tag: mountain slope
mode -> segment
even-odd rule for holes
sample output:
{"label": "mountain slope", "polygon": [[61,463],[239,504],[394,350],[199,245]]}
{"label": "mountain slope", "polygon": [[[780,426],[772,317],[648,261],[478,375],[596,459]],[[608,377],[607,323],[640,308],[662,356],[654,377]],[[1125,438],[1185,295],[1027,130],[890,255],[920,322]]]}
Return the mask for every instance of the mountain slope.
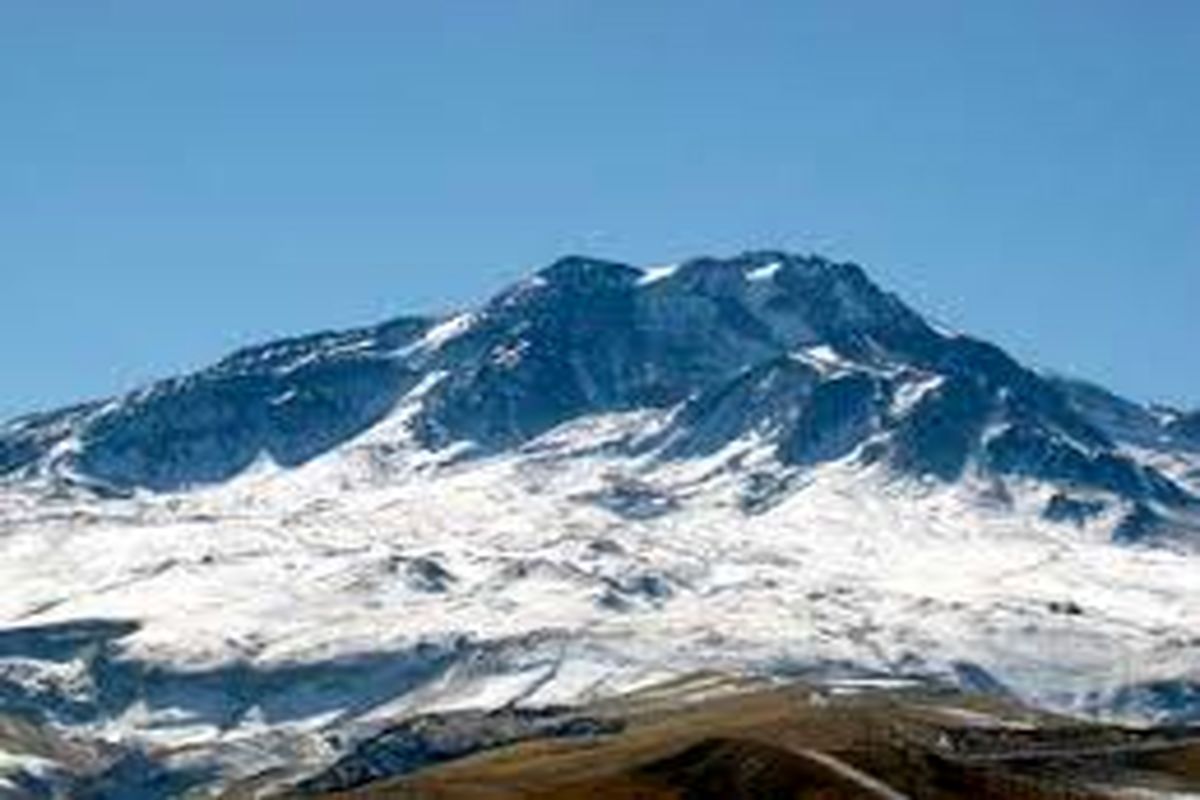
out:
{"label": "mountain slope", "polygon": [[1030,371],[992,344],[938,330],[851,265],[775,252],[647,270],[576,256],[559,261],[473,310],[445,319],[413,318],[247,348],[209,369],[110,400],[13,421],[0,438],[0,707],[63,731],[151,751],[161,771],[209,784],[264,769],[319,767],[383,725],[419,712],[579,702],[700,668],[761,675],[917,673],[1077,712],[1185,720],[1200,716],[1195,628],[1196,454],[1185,445],[1186,417],[1145,410],[1101,390]]}

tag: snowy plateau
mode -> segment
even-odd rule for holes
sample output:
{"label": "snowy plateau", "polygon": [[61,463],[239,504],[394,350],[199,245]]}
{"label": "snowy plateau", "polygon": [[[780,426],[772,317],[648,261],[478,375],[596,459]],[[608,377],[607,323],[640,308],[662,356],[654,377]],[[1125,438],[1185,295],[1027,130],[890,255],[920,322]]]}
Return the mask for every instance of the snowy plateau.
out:
{"label": "snowy plateau", "polygon": [[109,797],[164,797],[211,793],[252,775],[320,770],[385,724],[433,711],[574,705],[703,671],[772,679],[793,676],[869,679],[916,676],[1012,697],[1057,712],[1128,721],[1200,722],[1200,413],[1139,405],[1082,381],[1027,369],[991,343],[936,328],[852,264],[770,251],[649,269],[568,256],[471,310],[445,318],[404,317],[374,327],[306,336],[245,349],[208,368],[115,398],[16,419],[0,431],[0,797],[53,796],[91,764],[105,764]]}

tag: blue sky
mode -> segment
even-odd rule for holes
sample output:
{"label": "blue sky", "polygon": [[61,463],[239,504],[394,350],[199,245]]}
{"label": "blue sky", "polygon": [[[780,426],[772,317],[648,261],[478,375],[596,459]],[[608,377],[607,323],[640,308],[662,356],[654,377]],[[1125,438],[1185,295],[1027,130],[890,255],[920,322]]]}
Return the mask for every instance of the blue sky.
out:
{"label": "blue sky", "polygon": [[881,282],[948,324],[994,339],[1029,361],[1098,379],[1134,397],[1200,406],[1200,2],[1087,0],[748,2],[595,0],[359,1],[8,0],[0,15],[0,416],[109,393],[204,364],[235,346],[278,335],[370,322],[392,314],[466,304],[565,252],[586,252],[637,263],[781,246],[860,261]]}

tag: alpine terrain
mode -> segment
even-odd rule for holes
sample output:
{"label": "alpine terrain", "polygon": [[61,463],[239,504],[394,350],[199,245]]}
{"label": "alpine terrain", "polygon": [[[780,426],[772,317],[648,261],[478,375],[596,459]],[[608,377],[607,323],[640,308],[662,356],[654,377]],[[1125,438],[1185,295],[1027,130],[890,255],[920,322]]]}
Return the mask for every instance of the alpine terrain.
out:
{"label": "alpine terrain", "polygon": [[[1200,413],[1137,404],[1087,382],[1028,369],[991,343],[935,327],[852,264],[773,251],[645,269],[584,257],[565,257],[473,309],[448,317],[404,317],[366,328],[304,336],[246,348],[203,370],[118,397],[18,418],[0,429],[0,797],[150,797],[336,789],[529,736],[601,736],[621,723],[579,709],[709,675],[714,692],[794,680],[820,685],[918,680],[1070,717],[1131,725],[1200,723]],[[392,740],[364,763],[363,746]],[[815,756],[801,771],[830,767]]]}

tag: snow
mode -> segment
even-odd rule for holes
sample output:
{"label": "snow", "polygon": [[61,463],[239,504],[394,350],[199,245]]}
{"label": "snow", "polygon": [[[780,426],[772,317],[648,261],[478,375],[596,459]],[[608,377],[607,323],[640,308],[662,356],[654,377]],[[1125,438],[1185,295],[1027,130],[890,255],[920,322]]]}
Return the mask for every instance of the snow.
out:
{"label": "snow", "polygon": [[1194,455],[1168,450],[1157,450],[1124,443],[1121,447],[1122,452],[1137,462],[1155,469],[1177,483],[1200,494],[1200,468]]}
{"label": "snow", "polygon": [[0,749],[0,797],[6,792],[20,792],[22,787],[13,779],[23,773],[42,781],[48,780],[61,770],[59,766],[50,760],[27,754],[16,754]]}
{"label": "snow", "polygon": [[950,339],[961,337],[961,332],[949,325],[939,320],[927,317],[926,321],[930,328],[942,337]]}
{"label": "snow", "polygon": [[804,352],[815,360],[823,362],[836,364],[844,362],[833,349],[833,348],[827,345],[820,345],[815,347],[809,348]]}
{"label": "snow", "polygon": [[822,685],[837,693],[860,693],[865,691],[910,689],[921,685],[921,681],[912,678],[871,676],[871,677],[837,678],[822,682]]}
{"label": "snow", "polygon": [[748,272],[746,276],[748,280],[755,282],[766,281],[771,280],[776,274],[782,266],[782,263],[777,261],[754,269]]}
{"label": "snow", "polygon": [[848,361],[838,354],[831,346],[823,344],[797,350],[790,354],[791,358],[814,367],[824,375],[830,375],[849,370],[855,370],[859,369],[858,365]]}
{"label": "snow", "polygon": [[271,406],[279,406],[287,404],[296,398],[298,393],[294,389],[290,389],[272,398],[268,401]]}
{"label": "snow", "polygon": [[907,381],[900,386],[896,392],[892,404],[892,413],[898,417],[903,416],[918,405],[925,396],[943,385],[945,378],[940,375],[930,375],[919,379]]}
{"label": "snow", "polygon": [[1036,726],[1024,720],[1006,718],[977,710],[948,706],[929,706],[927,711],[964,726],[988,729],[1003,728],[1013,730],[1033,730]]}
{"label": "snow", "polygon": [[679,264],[671,264],[665,265],[650,267],[643,270],[643,274],[638,281],[638,285],[645,286],[651,285],[667,279],[677,272]]}
{"label": "snow", "polygon": [[476,321],[476,314],[472,312],[463,312],[447,319],[430,328],[424,335],[418,344],[420,348],[427,350],[435,350],[439,349],[454,339],[464,334],[470,330]]}
{"label": "snow", "polygon": [[[290,471],[267,465],[222,485],[179,495],[146,495],[127,500],[37,499],[14,489],[0,489],[0,622],[6,628],[89,620],[136,620],[141,627],[117,643],[124,662],[171,670],[170,694],[106,710],[86,729],[97,736],[172,746],[314,735],[324,726],[366,724],[423,710],[564,702],[610,696],[664,677],[706,672],[767,675],[818,672],[830,665],[852,665],[871,676],[923,674],[950,677],[960,663],[974,664],[1027,699],[1065,712],[1080,709],[1132,682],[1200,676],[1200,652],[1194,643],[1200,597],[1195,556],[1182,552],[1115,546],[1094,530],[1055,525],[1041,519],[1045,490],[1013,483],[1011,508],[981,501],[982,485],[921,485],[843,461],[796,475],[798,490],[764,512],[747,516],[739,503],[752,472],[785,470],[752,438],[703,459],[662,462],[619,446],[662,425],[669,411],[598,415],[563,426],[513,452],[468,459],[416,449],[406,427],[417,401],[444,376],[430,375],[378,427],[302,467]],[[94,676],[85,657],[59,660],[0,657],[0,676],[91,702]],[[648,519],[626,519],[588,498],[618,481],[636,481],[674,499],[674,511]],[[231,722],[213,681],[234,664],[261,677],[238,690],[252,709]],[[434,562],[449,576],[441,590],[407,578],[406,565],[418,558]],[[628,589],[643,575],[663,576],[671,591],[660,596]],[[291,685],[284,677],[306,664],[316,676]],[[1068,599],[1084,613],[1067,617],[1052,608]],[[459,321],[434,338],[440,341],[469,323]],[[832,354],[808,351],[805,357],[831,362]],[[716,682],[695,691],[725,691]]]}
{"label": "snow", "polygon": [[492,357],[492,361],[498,366],[508,369],[514,368],[521,363],[525,353],[529,347],[529,342],[522,340],[513,344],[498,346],[493,352]]}

